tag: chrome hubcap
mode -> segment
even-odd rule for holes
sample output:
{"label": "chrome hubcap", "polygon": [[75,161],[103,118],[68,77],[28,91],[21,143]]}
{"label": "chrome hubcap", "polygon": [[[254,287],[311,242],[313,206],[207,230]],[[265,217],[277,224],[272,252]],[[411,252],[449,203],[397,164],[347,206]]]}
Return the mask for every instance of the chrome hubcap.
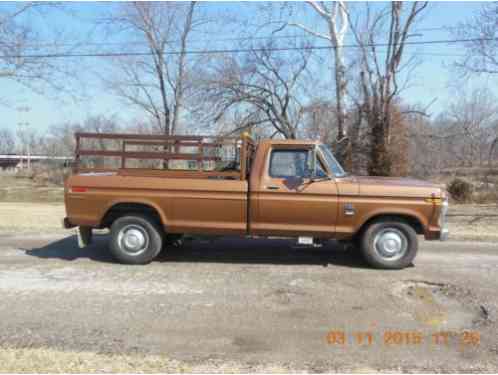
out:
{"label": "chrome hubcap", "polygon": [[146,230],[140,226],[131,224],[126,226],[121,229],[118,235],[118,242],[121,248],[128,253],[134,255],[138,255],[142,253],[147,249],[149,242],[149,238],[148,234]]}
{"label": "chrome hubcap", "polygon": [[380,256],[386,259],[391,260],[396,260],[404,256],[407,250],[408,246],[408,241],[404,233],[399,230],[395,228],[386,228],[381,231],[375,236],[374,241],[374,245],[375,249]]}

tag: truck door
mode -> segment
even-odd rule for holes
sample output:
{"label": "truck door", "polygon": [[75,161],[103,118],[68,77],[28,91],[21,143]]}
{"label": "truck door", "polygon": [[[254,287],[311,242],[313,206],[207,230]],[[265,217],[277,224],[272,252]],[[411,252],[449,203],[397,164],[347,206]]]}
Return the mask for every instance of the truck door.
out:
{"label": "truck door", "polygon": [[251,230],[254,234],[282,236],[296,236],[303,235],[319,237],[329,237],[334,234],[337,215],[338,200],[337,187],[333,179],[327,178],[328,174],[322,160],[318,157],[316,161],[317,170],[320,178],[311,180],[311,167],[313,163],[312,159],[317,155],[313,151],[313,146],[305,146],[273,145],[266,159],[265,168],[258,188],[257,209],[251,224]]}

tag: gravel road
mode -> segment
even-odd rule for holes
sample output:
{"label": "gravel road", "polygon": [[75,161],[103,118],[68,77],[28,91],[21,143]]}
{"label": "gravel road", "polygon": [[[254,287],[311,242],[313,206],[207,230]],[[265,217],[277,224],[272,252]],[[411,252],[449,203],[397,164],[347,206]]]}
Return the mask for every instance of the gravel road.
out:
{"label": "gravel road", "polygon": [[0,345],[4,347],[28,347],[113,354],[131,354],[162,355],[191,364],[206,362],[238,362],[250,367],[265,363],[302,371],[371,370],[420,371],[498,371],[498,244],[479,242],[422,242],[414,267],[399,271],[382,271],[368,268],[355,253],[333,242],[320,248],[299,248],[287,241],[225,239],[211,242],[194,241],[178,249],[170,249],[148,266],[125,266],[114,263],[106,251],[106,236],[98,236],[95,244],[84,250],[78,249],[74,235],[17,236],[1,235],[0,241]]}

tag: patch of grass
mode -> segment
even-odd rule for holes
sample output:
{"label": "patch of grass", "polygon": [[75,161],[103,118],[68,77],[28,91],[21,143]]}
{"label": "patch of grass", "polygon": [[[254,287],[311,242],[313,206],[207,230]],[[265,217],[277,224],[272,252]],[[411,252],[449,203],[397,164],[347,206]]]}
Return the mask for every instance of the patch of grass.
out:
{"label": "patch of grass", "polygon": [[494,204],[450,204],[448,221],[450,234],[450,239],[459,240],[470,240],[498,242],[498,232],[496,229],[498,226],[498,205]]}
{"label": "patch of grass", "polygon": [[0,348],[0,373],[7,373],[239,373],[256,372],[275,373],[296,372],[290,368],[277,365],[260,365],[248,366],[228,361],[207,361],[203,363],[190,365],[177,360],[173,360],[161,355],[110,355],[87,352],[70,352],[44,348]]}
{"label": "patch of grass", "polygon": [[176,361],[173,361],[161,356],[106,355],[89,352],[68,352],[42,348],[36,349],[26,349],[4,348],[0,350],[0,372],[5,373],[133,373],[188,372],[189,368]]}
{"label": "patch of grass", "polygon": [[63,204],[45,203],[0,202],[0,232],[8,233],[31,232],[53,232],[62,231],[62,220],[65,215],[65,210]]}
{"label": "patch of grass", "polygon": [[64,192],[63,187],[52,185],[47,185],[41,186],[35,183],[32,179],[25,177],[20,177],[4,175],[0,175],[0,202],[32,202],[55,203],[62,203],[64,198],[63,193]]}

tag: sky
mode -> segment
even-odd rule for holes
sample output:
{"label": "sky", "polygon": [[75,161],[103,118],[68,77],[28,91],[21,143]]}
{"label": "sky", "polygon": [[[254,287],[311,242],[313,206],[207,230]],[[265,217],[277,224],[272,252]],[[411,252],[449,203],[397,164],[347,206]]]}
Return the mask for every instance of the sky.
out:
{"label": "sky", "polygon": [[[68,122],[82,121],[89,116],[101,114],[112,115],[125,122],[140,119],[141,114],[118,98],[109,93],[102,84],[100,77],[113,68],[109,61],[101,58],[83,58],[65,60],[63,66],[68,68],[78,79],[78,84],[67,79],[67,88],[77,95],[72,95],[56,90],[45,89],[42,94],[10,80],[0,79],[0,128],[15,129],[20,122],[26,123],[39,134],[44,133],[52,125]],[[418,104],[423,107],[430,105],[427,110],[433,117],[445,109],[460,90],[471,90],[475,87],[485,86],[498,96],[498,79],[488,77],[474,78],[463,84],[455,78],[455,74],[450,65],[463,53],[461,45],[437,45],[410,46],[407,51],[407,55],[417,55],[421,62],[412,74],[411,85],[403,94],[403,99],[410,104]],[[95,19],[100,18],[120,4],[108,4],[87,2],[67,4],[61,9],[51,9],[30,18],[33,28],[39,30],[41,40],[49,41],[56,36],[68,43],[76,43],[89,40],[94,43],[127,40],[118,35],[104,35],[103,29],[95,26]],[[467,19],[480,8],[481,2],[439,2],[430,4],[430,8],[416,27],[414,40],[440,40],[453,38],[444,27],[451,27]],[[258,17],[256,8],[246,4],[225,2],[226,3],[203,3],[202,8],[215,17],[226,12],[239,15],[247,21]],[[203,43],[209,38],[209,48],[220,48],[227,47],[226,35],[236,35],[239,31],[235,25],[228,25],[214,35],[215,31],[207,29],[210,34],[203,38],[197,35],[195,40]],[[116,46],[85,45],[74,48],[76,52],[116,49]],[[303,22],[313,22],[312,18],[307,19],[303,14]],[[191,48],[207,48],[194,43]],[[29,106],[29,111],[18,110]]]}

